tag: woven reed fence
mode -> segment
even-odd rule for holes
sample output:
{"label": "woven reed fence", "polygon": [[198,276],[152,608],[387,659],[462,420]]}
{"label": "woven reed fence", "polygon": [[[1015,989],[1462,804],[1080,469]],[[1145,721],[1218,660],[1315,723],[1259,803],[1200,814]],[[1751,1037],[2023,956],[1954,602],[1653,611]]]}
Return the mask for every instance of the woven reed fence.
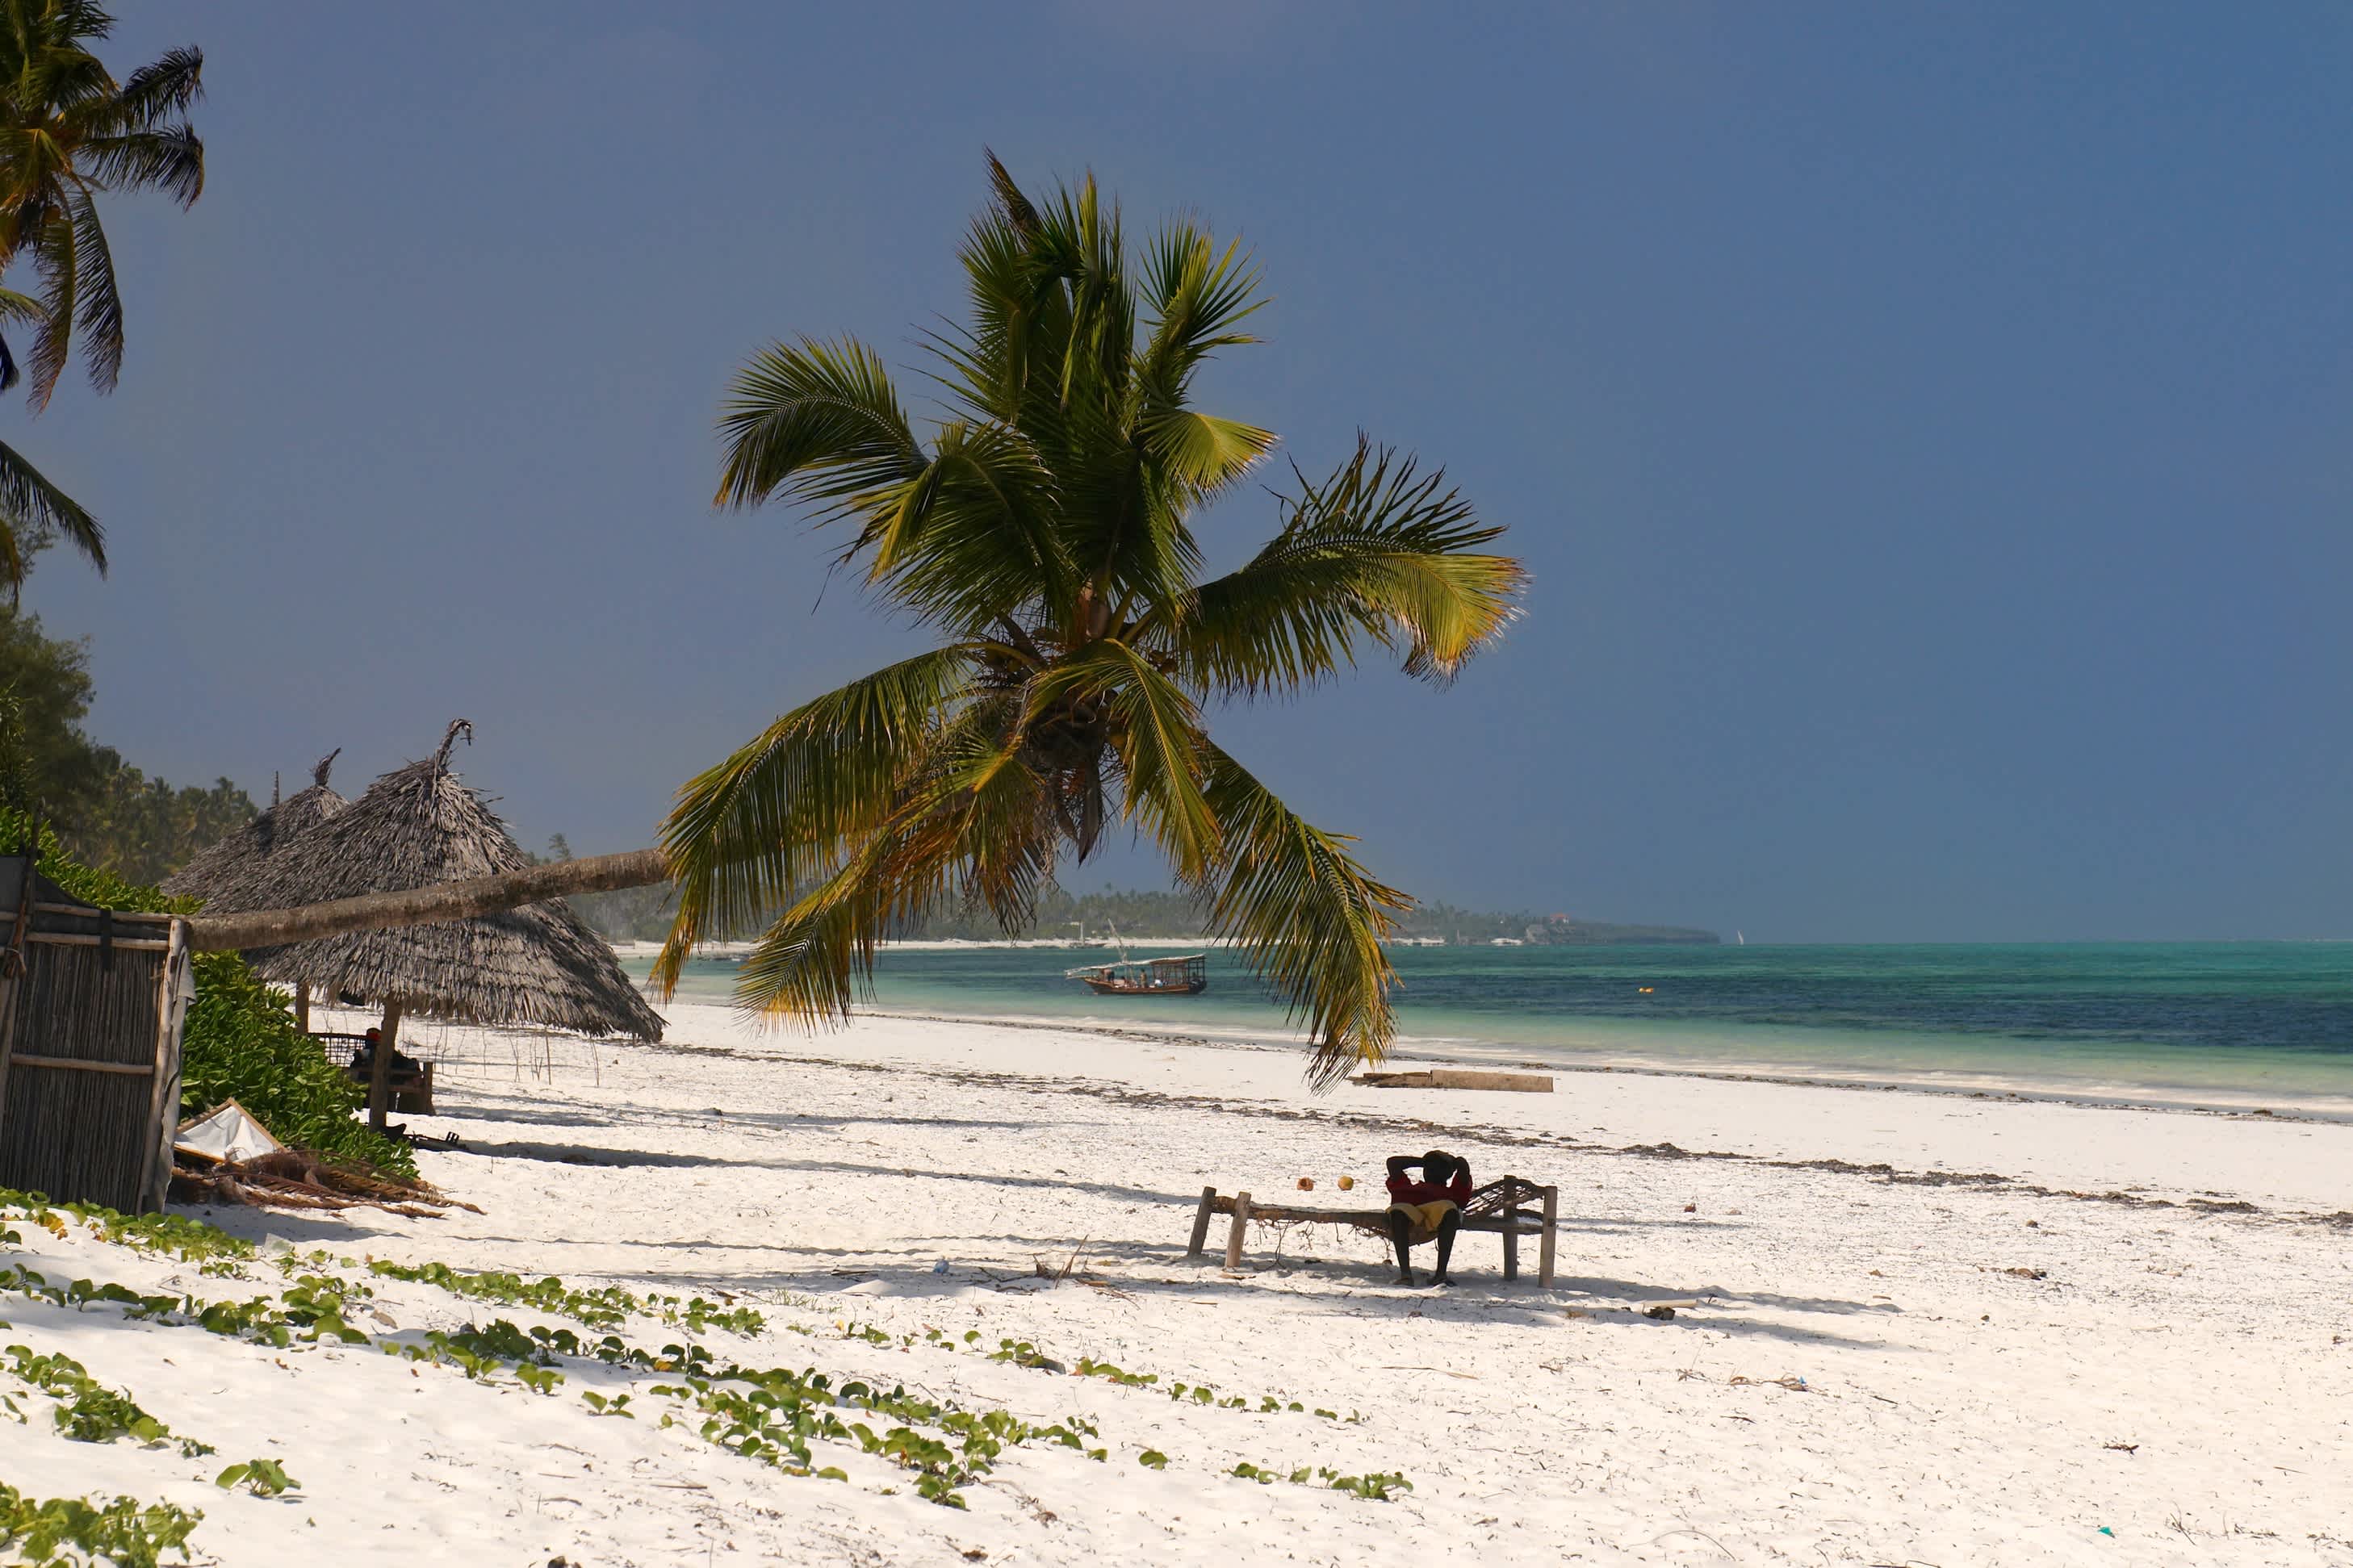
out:
{"label": "woven reed fence", "polygon": [[25,857],[0,859],[0,1186],[41,1192],[55,1199],[96,1202],[133,1214],[162,1209],[172,1170],[171,1142],[179,1110],[182,1027],[193,988],[185,923],[171,916],[105,911],[81,902],[34,873]]}

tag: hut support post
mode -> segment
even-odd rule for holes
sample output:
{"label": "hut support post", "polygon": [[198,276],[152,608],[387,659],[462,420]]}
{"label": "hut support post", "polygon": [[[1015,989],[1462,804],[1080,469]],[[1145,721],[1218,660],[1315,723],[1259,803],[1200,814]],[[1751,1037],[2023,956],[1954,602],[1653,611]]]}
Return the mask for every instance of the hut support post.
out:
{"label": "hut support post", "polygon": [[380,1039],[373,1054],[368,1100],[370,1128],[381,1134],[387,1127],[392,1065],[402,1012],[402,1003],[395,997],[386,1003],[380,1029]]}
{"label": "hut support post", "polygon": [[1229,1271],[1240,1270],[1250,1211],[1250,1194],[1244,1191],[1237,1194],[1234,1203],[1232,1222],[1226,1248],[1225,1266]]}
{"label": "hut support post", "polygon": [[299,982],[296,987],[294,1000],[294,1016],[299,1029],[307,1035],[311,1029],[311,991],[308,982]]}

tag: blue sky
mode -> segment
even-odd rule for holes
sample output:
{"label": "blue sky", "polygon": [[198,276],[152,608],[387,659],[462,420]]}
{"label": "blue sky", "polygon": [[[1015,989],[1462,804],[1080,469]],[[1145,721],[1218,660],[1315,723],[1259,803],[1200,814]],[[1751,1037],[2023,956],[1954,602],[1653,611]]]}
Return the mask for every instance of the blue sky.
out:
{"label": "blue sky", "polygon": [[[1751,941],[2353,936],[2353,10],[2340,5],[1312,7],[1233,4],[955,8],[125,5],[118,68],[185,40],[206,49],[208,189],[190,214],[135,197],[110,209],[132,345],[115,397],[69,384],[38,421],[11,401],[0,428],[108,522],[117,567],[108,582],[52,553],[26,595],[53,630],[92,637],[97,736],[177,783],[227,773],[259,794],[337,744],[345,788],[429,750],[452,715],[479,727],[463,765],[533,843],[560,829],[584,852],[647,843],[671,791],[785,708],[914,645],[842,583],[820,597],[826,548],[783,511],[715,516],[712,409],[734,364],[778,334],[855,332],[912,366],[915,328],[957,303],[953,245],[980,195],[984,143],[1033,186],[1092,168],[1138,221],[1187,206],[1255,248],[1276,301],[1208,384],[1210,406],[1275,427],[1303,468],[1328,469],[1361,428],[1443,465],[1532,566],[1528,615],[1505,646],[1441,693],[1376,667],[1301,699],[1218,714],[1218,733],[1314,819],[1356,833],[1379,873],[1433,899],[1746,929]],[[1271,503],[1249,496],[1204,521],[1213,565],[1240,560],[1272,524]],[[1076,888],[1155,879],[1124,848],[1065,876]]]}

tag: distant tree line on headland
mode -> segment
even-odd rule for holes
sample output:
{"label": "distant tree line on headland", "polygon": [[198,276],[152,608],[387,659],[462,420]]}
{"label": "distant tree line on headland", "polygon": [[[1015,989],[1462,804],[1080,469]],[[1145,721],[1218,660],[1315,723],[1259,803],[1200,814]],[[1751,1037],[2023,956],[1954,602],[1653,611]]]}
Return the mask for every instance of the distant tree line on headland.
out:
{"label": "distant tree line on headland", "polygon": [[[1402,918],[1400,936],[1475,945],[1501,940],[1535,945],[1715,943],[1716,933],[1691,928],[1602,922],[1540,913],[1477,911],[1440,902],[1417,908]],[[1199,906],[1188,895],[1166,890],[1112,889],[1079,894],[1050,886],[1039,898],[1037,920],[1022,935],[1032,940],[1073,940],[1082,933],[1091,942],[1116,935],[1139,939],[1189,939],[1200,937],[1207,924]],[[593,929],[612,941],[660,941],[669,934],[675,900],[666,885],[575,897],[569,901]],[[944,915],[892,931],[899,940],[1004,941],[1006,934],[985,909]],[[570,858],[571,850],[560,834],[551,842],[546,858]]]}

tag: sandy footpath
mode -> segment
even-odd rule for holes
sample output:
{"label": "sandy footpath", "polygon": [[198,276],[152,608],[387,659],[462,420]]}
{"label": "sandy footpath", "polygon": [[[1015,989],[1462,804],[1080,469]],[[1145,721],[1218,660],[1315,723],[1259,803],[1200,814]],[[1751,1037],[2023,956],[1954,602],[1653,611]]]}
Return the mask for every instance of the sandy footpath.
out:
{"label": "sandy footpath", "polygon": [[[1620,1073],[1565,1075],[1553,1096],[1301,1089],[1295,1055],[1038,1029],[872,1019],[838,1036],[754,1037],[722,1009],[679,1005],[664,1048],[561,1048],[552,1076],[484,1066],[444,1073],[443,1115],[413,1125],[463,1142],[422,1155],[427,1176],[486,1211],[432,1220],[214,1213],[232,1229],[310,1248],[759,1304],[769,1322],[753,1340],[710,1329],[703,1342],[742,1364],[817,1369],[1034,1423],[1092,1422],[1080,1451],[1040,1441],[1008,1448],[955,1511],[917,1499],[904,1471],[849,1444],[815,1445],[846,1481],[790,1477],[659,1422],[673,1376],[575,1359],[551,1394],[355,1346],[269,1348],[94,1308],[0,1298],[8,1342],[68,1353],[220,1457],[63,1442],[47,1431],[46,1401],[0,1376],[30,1421],[0,1425],[0,1478],[40,1495],[107,1489],[204,1508],[198,1561],[623,1564],[1289,1563],[2353,1563],[2353,1127]],[[1377,1186],[1382,1156],[1437,1145],[1466,1154],[1481,1181],[1508,1171],[1560,1185],[1565,1219],[1556,1289],[1502,1282],[1494,1237],[1464,1238],[1451,1290],[1399,1289],[1374,1240],[1334,1226],[1257,1226],[1241,1272],[1184,1253],[1200,1187],[1330,1202],[1341,1173]],[[279,1268],[253,1262],[243,1281],[19,1221],[1,1264],[229,1300],[282,1288]],[[395,1347],[470,1323],[563,1324],[564,1319],[379,1278],[360,1328]],[[216,1491],[211,1468],[259,1454],[280,1457],[303,1488],[275,1500]],[[1386,1502],[1321,1486],[1320,1469],[1410,1480]],[[1069,1373],[1083,1356],[1159,1380],[1144,1387]],[[583,1393],[630,1393],[640,1420],[595,1415]],[[642,1318],[614,1333],[655,1347],[685,1331]],[[463,1041],[476,1060],[521,1062],[536,1046]],[[1008,1338],[1052,1365],[987,1359]]]}

